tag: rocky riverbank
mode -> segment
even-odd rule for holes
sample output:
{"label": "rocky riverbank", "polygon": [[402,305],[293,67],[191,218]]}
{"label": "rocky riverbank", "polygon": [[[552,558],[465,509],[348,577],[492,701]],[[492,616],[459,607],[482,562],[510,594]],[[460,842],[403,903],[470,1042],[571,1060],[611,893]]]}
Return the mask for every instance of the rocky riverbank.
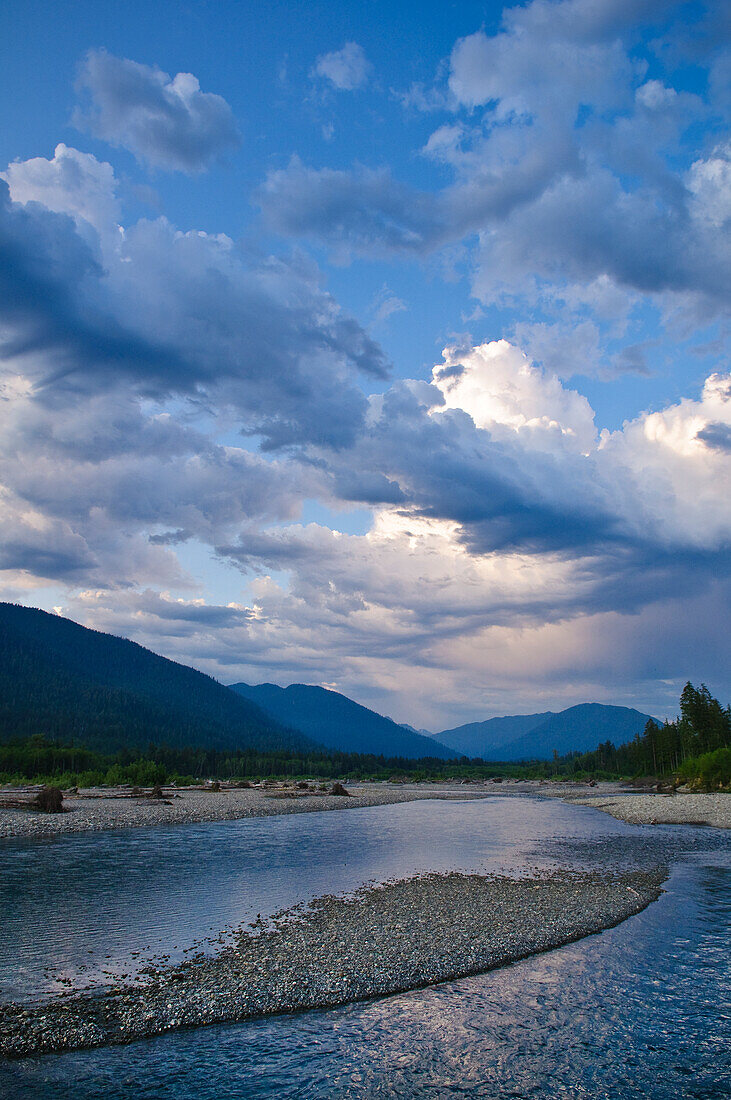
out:
{"label": "rocky riverbank", "polygon": [[428,798],[478,797],[482,791],[468,787],[436,788],[431,785],[405,788],[400,786],[373,784],[348,787],[349,797],[311,790],[246,788],[214,789],[165,789],[164,798],[130,797],[129,791],[87,791],[65,796],[63,814],[48,814],[29,809],[0,808],[0,839],[12,837],[38,838],[70,833],[136,827],[199,823],[307,812],[339,810],[382,805]]}
{"label": "rocky riverbank", "polygon": [[296,813],[338,810],[427,799],[458,799],[523,795],[557,798],[592,807],[632,824],[697,824],[726,829],[731,828],[731,794],[679,791],[672,795],[650,791],[629,794],[626,783],[602,782],[593,787],[580,783],[543,781],[487,780],[468,783],[375,784],[363,783],[348,787],[350,798],[314,790],[247,788],[213,789],[166,789],[163,800],[130,796],[128,791],[95,790],[65,796],[63,815],[0,806],[0,839],[12,837],[41,838],[65,833],[228,820]]}
{"label": "rocky riverbank", "polygon": [[616,797],[607,797],[607,792],[603,791],[593,796],[569,797],[570,801],[598,809],[630,824],[649,825],[672,824],[709,826],[721,829],[731,829],[731,793],[723,792],[702,793],[686,791],[680,791],[672,794],[649,792],[638,794],[623,794]]}
{"label": "rocky riverbank", "polygon": [[[137,827],[196,823],[384,805],[423,799],[464,799],[526,795],[556,798],[592,807],[632,824],[694,824],[731,829],[731,794],[679,791],[672,795],[650,791],[629,794],[626,783],[602,782],[593,787],[580,783],[543,781],[487,780],[468,783],[356,784],[348,788],[350,798],[315,790],[249,788],[209,789],[166,789],[163,800],[130,796],[129,791],[95,790],[65,796],[63,814],[49,814],[30,809],[16,809],[0,806],[0,837],[39,838],[71,833]],[[0,792],[0,803],[3,794],[18,797],[15,792]]]}
{"label": "rocky riverbank", "polygon": [[201,955],[178,965],[151,967],[137,984],[114,988],[99,995],[74,995],[33,1006],[0,1005],[0,1054],[11,1059],[34,1054],[131,1041],[174,1029],[338,1004],[407,990],[488,970],[575,940],[614,925],[641,910],[658,897],[668,869],[657,867],[647,870],[580,873],[561,871],[532,878],[451,874],[433,874],[364,889],[347,898],[327,896],[240,931],[231,945],[213,957]]}

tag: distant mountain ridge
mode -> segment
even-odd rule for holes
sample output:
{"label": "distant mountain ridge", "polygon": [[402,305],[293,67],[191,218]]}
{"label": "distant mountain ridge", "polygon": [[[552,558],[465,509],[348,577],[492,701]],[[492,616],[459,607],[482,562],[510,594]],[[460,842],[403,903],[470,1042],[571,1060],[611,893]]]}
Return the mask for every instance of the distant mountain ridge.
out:
{"label": "distant mountain ridge", "polygon": [[203,673],[160,656],[124,638],[89,629],[66,618],[16,604],[0,603],[0,741],[37,734],[107,752],[126,748],[145,749],[149,744],[216,749],[295,750],[322,748],[415,760],[428,756],[449,760],[464,755],[497,762],[550,758],[553,752],[592,751],[601,743],[625,744],[643,731],[650,716],[633,709],[594,703],[580,704],[563,711],[501,717],[457,727],[432,736],[379,714],[334,691],[296,683],[285,688],[272,684],[224,686]]}
{"label": "distant mountain ridge", "polygon": [[530,731],[552,716],[554,712],[544,712],[535,714],[497,717],[481,722],[468,723],[450,730],[443,731],[435,735],[444,744],[471,757],[484,757],[485,752],[497,751]]}
{"label": "distant mountain ridge", "polygon": [[272,684],[248,685],[244,683],[230,684],[231,689],[255,703],[279,722],[297,730],[326,747],[336,750],[414,759],[431,756],[447,759],[457,758],[460,753],[440,743],[438,739],[426,736],[406,728],[337,692],[317,686],[293,684],[285,688]]}
{"label": "distant mountain ridge", "polygon": [[250,748],[265,749],[312,747],[304,735],[284,728],[263,711],[205,674],[160,656],[131,641],[83,627],[69,619],[19,605],[0,602],[0,741],[41,733],[52,739],[72,740],[103,751],[165,743],[172,747]]}
{"label": "distant mountain ridge", "polygon": [[555,750],[561,755],[571,752],[593,751],[600,744],[608,740],[617,745],[627,742],[643,731],[650,716],[632,708],[594,703],[577,704],[560,712],[494,718],[481,723],[470,723],[435,735],[440,741],[470,756],[479,756],[487,760],[511,762],[534,759],[550,759]]}

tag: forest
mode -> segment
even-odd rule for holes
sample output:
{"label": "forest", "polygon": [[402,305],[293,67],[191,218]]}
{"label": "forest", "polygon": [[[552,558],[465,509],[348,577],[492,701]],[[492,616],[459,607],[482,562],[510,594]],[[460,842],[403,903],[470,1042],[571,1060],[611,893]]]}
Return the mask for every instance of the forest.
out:
{"label": "forest", "polygon": [[583,774],[625,777],[652,776],[676,776],[684,782],[707,778],[714,786],[731,784],[731,706],[724,707],[713,697],[704,683],[698,688],[687,682],[680,696],[680,716],[674,721],[661,726],[649,720],[642,734],[617,748],[610,742],[601,744],[592,752],[572,755],[559,761],[563,765],[571,761],[571,770]]}
{"label": "forest", "polygon": [[223,750],[245,747],[264,749],[296,749],[310,744],[301,733],[285,729],[250,702],[199,671],[164,658],[128,640],[85,628],[63,617],[18,605],[0,603],[0,742],[21,741],[39,733],[53,743],[82,745],[108,755],[133,746],[138,757],[151,744],[178,747],[204,743]]}
{"label": "forest", "polygon": [[149,744],[144,750],[135,746],[112,753],[99,752],[80,743],[62,742],[41,731],[0,744],[0,783],[48,783],[63,787],[125,784],[145,786],[161,783],[189,784],[209,778],[243,780],[319,778],[323,779],[428,780],[496,778],[590,779],[655,778],[716,790],[731,785],[731,707],[723,708],[704,684],[697,688],[687,682],[680,697],[680,714],[676,721],[660,726],[649,720],[643,733],[620,747],[606,741],[590,753],[555,754],[551,761],[528,761],[519,764],[495,763],[463,757],[453,762],[437,758],[410,759],[333,751],[318,748],[261,750],[253,748],[233,750]]}

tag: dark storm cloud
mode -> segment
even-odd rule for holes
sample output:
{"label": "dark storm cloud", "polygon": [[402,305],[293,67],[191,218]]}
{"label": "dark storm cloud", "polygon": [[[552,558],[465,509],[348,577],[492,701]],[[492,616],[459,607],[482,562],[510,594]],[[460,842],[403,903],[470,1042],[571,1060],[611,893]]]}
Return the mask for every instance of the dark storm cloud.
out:
{"label": "dark storm cloud", "polygon": [[476,554],[516,549],[538,553],[573,548],[578,552],[622,535],[617,519],[595,481],[592,461],[566,463],[560,455],[530,453],[518,438],[494,440],[487,431],[478,429],[469,415],[457,409],[431,417],[422,402],[407,386],[396,384],[385,396],[380,417],[360,438],[344,470],[334,457],[335,485],[345,499],[352,499],[354,471],[369,472],[369,489],[374,496],[381,492],[380,504],[399,503],[422,517],[455,521],[462,526],[464,543]]}
{"label": "dark storm cloud", "polygon": [[365,412],[365,398],[351,379],[355,370],[383,378],[388,366],[378,345],[320,289],[316,270],[271,259],[249,268],[230,241],[198,234],[179,234],[166,222],[140,223],[127,232],[119,250],[106,253],[104,268],[68,217],[31,202],[25,206],[9,202],[7,185],[0,180],[0,317],[3,323],[1,358],[24,366],[40,389],[68,388],[93,394],[127,379],[139,394],[162,400],[174,394],[217,402],[238,411],[243,431],[264,435],[270,448],[311,441],[342,447],[352,441]]}
{"label": "dark storm cloud", "polygon": [[68,539],[69,545],[54,545],[48,541],[47,534],[39,536],[37,532],[28,531],[26,539],[17,534],[0,543],[0,569],[25,573],[32,576],[70,583],[83,582],[95,564],[94,559],[81,539]]}
{"label": "dark storm cloud", "polygon": [[195,532],[180,528],[176,530],[158,534],[153,534],[149,536],[148,541],[153,545],[169,546],[180,545],[190,540]]}
{"label": "dark storm cloud", "polygon": [[41,385],[57,383],[79,371],[122,373],[129,371],[141,376],[148,372],[184,375],[184,360],[174,348],[163,349],[129,331],[107,314],[103,314],[87,300],[86,287],[103,279],[104,273],[96,257],[78,233],[71,217],[57,214],[34,202],[24,206],[11,203],[7,183],[0,179],[0,315],[6,327],[0,337],[0,355],[5,361],[34,354],[46,357],[38,379]]}
{"label": "dark storm cloud", "polygon": [[81,65],[77,85],[86,102],[74,114],[75,125],[114,145],[127,147],[139,158],[155,166],[189,172],[200,171],[240,142],[240,135],[231,109],[223,97],[202,91],[196,78],[190,73],[179,73],[173,79],[158,69],[113,56],[102,50],[91,50]]}

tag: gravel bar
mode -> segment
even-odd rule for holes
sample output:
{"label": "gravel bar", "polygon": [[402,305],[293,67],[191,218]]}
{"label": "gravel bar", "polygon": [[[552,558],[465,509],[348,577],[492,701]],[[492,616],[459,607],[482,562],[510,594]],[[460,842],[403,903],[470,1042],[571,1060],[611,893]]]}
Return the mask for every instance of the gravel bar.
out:
{"label": "gravel bar", "polygon": [[638,794],[628,794],[608,799],[605,795],[594,797],[569,798],[568,800],[600,810],[630,824],[649,825],[671,824],[708,826],[721,829],[731,829],[731,793],[725,792],[698,793],[692,792],[677,792],[671,795],[661,793],[649,792]]}
{"label": "gravel bar", "polygon": [[613,926],[643,909],[659,896],[668,867],[621,872],[555,872],[530,878],[435,873],[362,889],[348,897],[326,896],[240,930],[232,943],[214,957],[199,955],[180,964],[150,967],[138,984],[119,986],[95,995],[74,994],[34,1005],[8,1004],[0,1006],[0,1055],[10,1058],[132,1041],[176,1029],[340,1004],[409,990],[490,970],[538,952],[546,951]]}
{"label": "gravel bar", "polygon": [[[475,798],[486,792],[469,787],[438,788],[428,784],[420,788],[382,785],[360,786],[348,787],[350,797],[292,790],[272,792],[260,789],[228,789],[217,792],[211,790],[183,789],[166,793],[164,801],[145,798],[113,797],[101,794],[65,795],[63,814],[49,814],[31,810],[0,807],[0,838],[43,838],[62,834],[123,828],[197,823],[307,812],[339,810],[404,802],[418,799]],[[14,792],[4,791],[6,797]]]}
{"label": "gravel bar", "polygon": [[[707,825],[724,829],[731,828],[731,792],[702,793],[679,791],[673,795],[651,792],[627,793],[626,784],[603,782],[592,788],[582,783],[502,780],[499,784],[489,782],[391,785],[362,783],[349,787],[350,798],[309,791],[270,792],[260,789],[226,789],[220,792],[186,788],[167,793],[164,801],[145,798],[113,797],[104,792],[64,796],[64,814],[49,814],[0,806],[0,838],[42,838],[68,833],[229,820],[285,814],[348,809],[405,802],[421,799],[465,799],[519,795],[559,798],[598,809],[634,825],[674,824]],[[0,797],[18,796],[11,790],[0,791]]]}

